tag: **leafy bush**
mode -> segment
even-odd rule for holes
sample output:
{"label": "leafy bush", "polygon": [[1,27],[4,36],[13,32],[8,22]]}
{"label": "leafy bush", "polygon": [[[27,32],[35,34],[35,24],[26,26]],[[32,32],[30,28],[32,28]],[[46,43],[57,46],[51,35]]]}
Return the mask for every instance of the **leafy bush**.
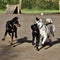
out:
{"label": "leafy bush", "polygon": [[[59,0],[54,0],[52,3],[52,0],[49,1],[45,0],[22,0],[22,9],[32,9],[45,10],[46,9],[55,10],[53,9],[58,10],[59,8]],[[0,9],[2,9],[6,8],[6,4],[8,3],[9,4],[18,4],[19,2],[19,0],[0,0]]]}

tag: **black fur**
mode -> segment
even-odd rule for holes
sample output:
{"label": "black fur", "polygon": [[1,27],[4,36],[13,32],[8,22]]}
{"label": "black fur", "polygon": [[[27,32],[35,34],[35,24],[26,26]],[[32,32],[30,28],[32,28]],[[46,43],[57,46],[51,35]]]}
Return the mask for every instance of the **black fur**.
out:
{"label": "black fur", "polygon": [[39,19],[40,18],[36,17],[36,21],[39,21]]}
{"label": "black fur", "polygon": [[33,24],[32,26],[31,24],[32,34],[32,45],[34,45],[34,41],[36,37],[36,47],[38,45],[40,36],[38,26],[37,28],[37,24]]}
{"label": "black fur", "polygon": [[7,21],[6,25],[6,29],[4,37],[2,40],[5,40],[5,38],[7,34],[8,33],[11,37],[12,35],[12,40],[15,32],[15,36],[17,39],[17,27],[18,27],[22,26],[19,24],[18,17],[14,17],[12,20],[8,21]]}

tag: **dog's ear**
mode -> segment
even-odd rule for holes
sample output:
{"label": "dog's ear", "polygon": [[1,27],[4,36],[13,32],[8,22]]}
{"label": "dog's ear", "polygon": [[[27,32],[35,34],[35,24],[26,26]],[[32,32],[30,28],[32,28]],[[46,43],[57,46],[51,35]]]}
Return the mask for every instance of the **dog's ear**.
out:
{"label": "dog's ear", "polygon": [[39,18],[37,17],[36,16],[36,20],[39,21]]}

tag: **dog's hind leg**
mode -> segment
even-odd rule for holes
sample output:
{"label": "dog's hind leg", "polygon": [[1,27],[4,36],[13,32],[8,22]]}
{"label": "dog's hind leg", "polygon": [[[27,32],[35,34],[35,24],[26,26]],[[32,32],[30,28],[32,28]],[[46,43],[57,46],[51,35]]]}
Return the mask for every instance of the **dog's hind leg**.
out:
{"label": "dog's hind leg", "polygon": [[12,44],[13,40],[11,35],[10,38],[10,45],[13,45],[13,42]]}
{"label": "dog's hind leg", "polygon": [[3,41],[4,41],[8,31],[6,30],[5,34],[2,40]]}

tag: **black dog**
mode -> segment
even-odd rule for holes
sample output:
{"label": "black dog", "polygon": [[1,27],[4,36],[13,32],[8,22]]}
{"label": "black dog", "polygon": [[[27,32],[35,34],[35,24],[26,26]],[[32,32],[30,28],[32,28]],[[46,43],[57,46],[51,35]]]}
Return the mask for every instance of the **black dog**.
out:
{"label": "black dog", "polygon": [[40,37],[39,30],[37,26],[37,24],[33,24],[32,26],[31,24],[32,34],[32,45],[34,45],[34,41],[36,37],[36,46],[38,46],[39,41]]}
{"label": "black dog", "polygon": [[14,32],[15,34],[16,39],[17,37],[17,27],[18,27],[22,26],[19,24],[18,17],[14,17],[12,20],[8,21],[7,21],[6,25],[6,29],[4,37],[2,40],[4,41],[7,34],[8,33],[10,37],[10,41],[9,41],[12,46],[13,42],[12,44],[13,40]]}

